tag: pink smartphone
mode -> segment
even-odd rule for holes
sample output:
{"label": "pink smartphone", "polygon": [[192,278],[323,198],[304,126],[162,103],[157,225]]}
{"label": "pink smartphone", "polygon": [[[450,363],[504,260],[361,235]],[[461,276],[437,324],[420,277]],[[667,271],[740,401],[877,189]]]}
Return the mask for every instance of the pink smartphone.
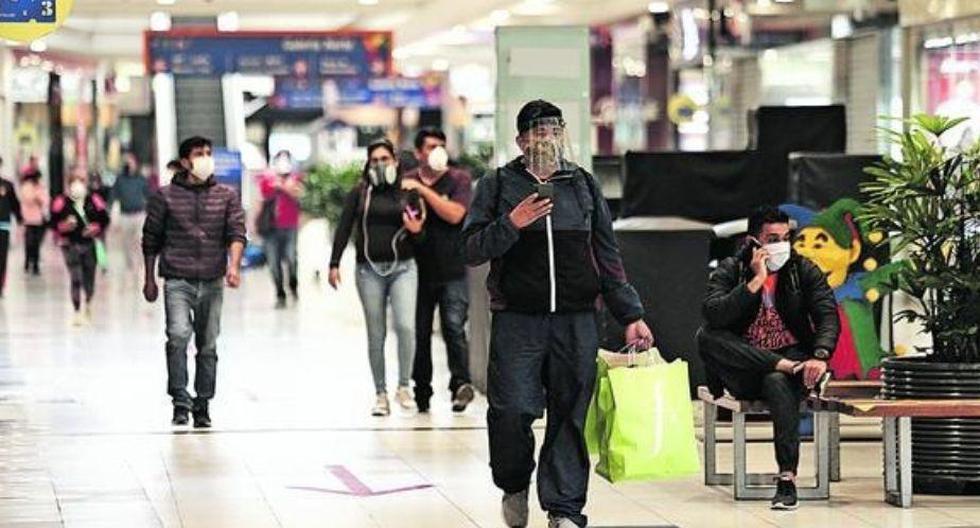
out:
{"label": "pink smartphone", "polygon": [[409,215],[412,220],[418,220],[420,212],[408,204],[405,208],[405,210]]}

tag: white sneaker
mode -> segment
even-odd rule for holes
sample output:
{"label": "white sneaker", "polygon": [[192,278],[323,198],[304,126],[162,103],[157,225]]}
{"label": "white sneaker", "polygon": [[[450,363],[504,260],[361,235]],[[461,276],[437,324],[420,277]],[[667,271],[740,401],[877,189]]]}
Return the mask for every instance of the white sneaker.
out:
{"label": "white sneaker", "polygon": [[71,321],[71,326],[78,328],[83,326],[87,323],[87,319],[85,315],[80,311],[75,311]]}
{"label": "white sneaker", "polygon": [[417,406],[411,389],[407,387],[399,387],[396,393],[395,399],[400,406],[405,410],[416,410]]}
{"label": "white sneaker", "polygon": [[371,411],[372,416],[379,417],[385,417],[390,415],[390,404],[386,393],[377,393],[376,402]]}

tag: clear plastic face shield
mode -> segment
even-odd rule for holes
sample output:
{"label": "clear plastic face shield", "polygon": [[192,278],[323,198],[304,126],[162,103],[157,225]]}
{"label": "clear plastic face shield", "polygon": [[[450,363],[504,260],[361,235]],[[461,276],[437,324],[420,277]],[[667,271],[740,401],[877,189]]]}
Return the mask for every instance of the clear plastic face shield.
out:
{"label": "clear plastic face shield", "polygon": [[525,166],[532,174],[541,179],[546,179],[566,169],[570,163],[571,150],[564,120],[558,117],[547,117],[533,120],[530,124],[529,128],[518,137],[519,146],[524,153]]}

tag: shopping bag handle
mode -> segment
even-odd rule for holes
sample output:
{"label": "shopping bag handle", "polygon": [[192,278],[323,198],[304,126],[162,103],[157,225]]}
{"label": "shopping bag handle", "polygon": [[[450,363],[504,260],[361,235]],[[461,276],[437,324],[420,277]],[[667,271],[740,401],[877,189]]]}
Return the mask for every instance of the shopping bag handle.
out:
{"label": "shopping bag handle", "polygon": [[637,366],[636,358],[637,354],[637,347],[634,343],[629,343],[617,351],[618,354],[626,354],[628,357],[628,368],[633,368]]}

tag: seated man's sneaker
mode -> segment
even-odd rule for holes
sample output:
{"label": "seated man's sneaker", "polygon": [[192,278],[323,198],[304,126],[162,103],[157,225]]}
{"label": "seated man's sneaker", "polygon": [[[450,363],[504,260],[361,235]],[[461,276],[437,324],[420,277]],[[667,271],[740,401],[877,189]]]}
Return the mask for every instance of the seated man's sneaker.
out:
{"label": "seated man's sneaker", "polygon": [[573,521],[567,518],[558,516],[553,516],[549,514],[549,521],[548,528],[580,528]]}
{"label": "seated man's sneaker", "polygon": [[528,497],[528,490],[526,489],[519,492],[511,494],[505,493],[502,502],[502,514],[505,525],[510,528],[525,528],[528,523],[529,514]]}
{"label": "seated man's sneaker", "polygon": [[777,481],[777,488],[776,493],[772,501],[772,509],[786,511],[791,510],[795,510],[798,506],[797,490],[794,481],[787,479],[779,478]]}

